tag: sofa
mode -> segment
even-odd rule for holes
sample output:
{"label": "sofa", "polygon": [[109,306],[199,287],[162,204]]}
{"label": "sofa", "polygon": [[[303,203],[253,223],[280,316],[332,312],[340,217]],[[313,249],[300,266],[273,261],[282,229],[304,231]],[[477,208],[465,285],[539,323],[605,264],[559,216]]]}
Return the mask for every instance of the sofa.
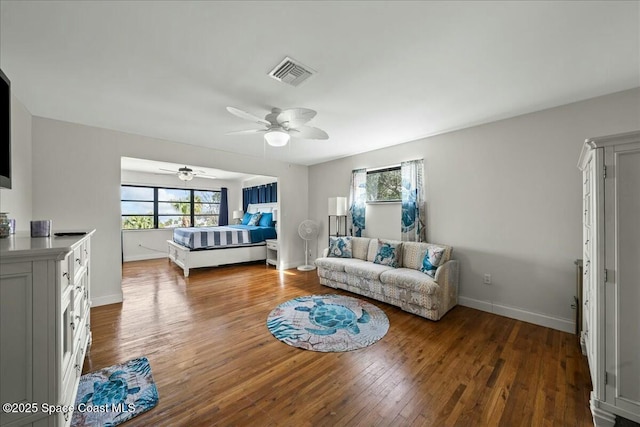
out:
{"label": "sofa", "polygon": [[[333,288],[342,289],[396,306],[408,312],[436,321],[456,305],[458,301],[459,262],[451,258],[453,249],[449,246],[415,242],[404,242],[358,237],[344,237],[330,241],[330,247],[324,250],[323,256],[315,260],[320,283]],[[395,263],[384,262],[385,252],[395,252]],[[429,263],[429,255],[433,261],[433,253],[441,255],[434,266]],[[429,270],[425,270],[425,265],[429,266]]]}

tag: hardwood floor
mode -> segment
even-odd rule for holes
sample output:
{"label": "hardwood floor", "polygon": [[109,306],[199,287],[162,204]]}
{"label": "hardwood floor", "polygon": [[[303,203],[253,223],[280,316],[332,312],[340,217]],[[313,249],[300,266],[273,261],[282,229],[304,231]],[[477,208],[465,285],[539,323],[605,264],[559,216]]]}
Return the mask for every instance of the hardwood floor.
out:
{"label": "hardwood floor", "polygon": [[125,263],[123,267],[124,303],[91,308],[93,343],[84,365],[85,373],[144,355],[149,359],[161,399],[154,409],[129,421],[126,426],[196,426],[200,425],[305,426],[444,426],[448,425],[471,426],[592,426],[588,403],[590,383],[586,359],[581,355],[574,335],[459,306],[436,323],[377,301],[368,300],[384,310],[390,321],[390,330],[381,341],[365,349],[343,353],[319,353],[293,348],[275,339],[266,328],[266,317],[277,304],[298,296],[325,293],[347,293],[319,285],[316,272],[278,271],[261,263],[193,270],[187,280],[179,269],[164,259]]}

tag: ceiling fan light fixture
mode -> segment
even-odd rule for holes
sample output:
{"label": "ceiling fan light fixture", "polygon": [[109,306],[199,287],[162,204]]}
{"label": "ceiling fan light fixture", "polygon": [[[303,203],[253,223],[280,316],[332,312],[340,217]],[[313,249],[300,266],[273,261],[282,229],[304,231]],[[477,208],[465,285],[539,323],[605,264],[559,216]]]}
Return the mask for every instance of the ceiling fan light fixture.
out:
{"label": "ceiling fan light fixture", "polygon": [[194,177],[193,171],[189,168],[185,166],[185,167],[179,169],[177,175],[180,180],[185,181],[191,181]]}
{"label": "ceiling fan light fixture", "polygon": [[265,133],[264,137],[267,143],[272,146],[276,147],[280,147],[284,146],[289,142],[290,136],[288,133],[280,129],[273,129]]}
{"label": "ceiling fan light fixture", "polygon": [[181,172],[178,174],[178,178],[183,181],[188,181],[192,180],[194,176],[193,173],[187,172]]}

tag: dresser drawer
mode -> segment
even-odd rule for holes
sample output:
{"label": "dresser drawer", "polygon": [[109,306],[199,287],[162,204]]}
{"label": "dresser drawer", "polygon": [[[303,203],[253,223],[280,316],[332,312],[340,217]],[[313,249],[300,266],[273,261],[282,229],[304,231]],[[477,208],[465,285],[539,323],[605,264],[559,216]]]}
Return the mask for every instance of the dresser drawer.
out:
{"label": "dresser drawer", "polygon": [[83,240],[73,251],[71,260],[72,272],[71,277],[75,279],[77,277],[81,274],[83,270],[86,266],[88,261],[88,242]]}
{"label": "dresser drawer", "polygon": [[71,277],[72,265],[71,266],[72,253],[70,253],[65,256],[64,260],[60,261],[58,264],[59,273],[58,271],[58,278],[60,285],[61,292],[64,293],[70,287],[73,282]]}
{"label": "dresser drawer", "polygon": [[277,242],[268,241],[266,245],[268,249],[277,250],[278,250],[278,246]]}

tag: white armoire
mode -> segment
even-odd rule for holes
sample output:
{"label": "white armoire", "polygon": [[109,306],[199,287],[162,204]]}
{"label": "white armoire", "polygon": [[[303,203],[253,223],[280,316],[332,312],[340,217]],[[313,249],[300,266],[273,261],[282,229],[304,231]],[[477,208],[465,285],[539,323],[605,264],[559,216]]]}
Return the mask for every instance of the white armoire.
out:
{"label": "white armoire", "polygon": [[588,139],[583,146],[578,166],[583,172],[583,306],[584,312],[581,336],[581,343],[588,360],[593,387],[590,404],[595,426],[613,426],[617,415],[640,423],[640,131],[621,134]]}

